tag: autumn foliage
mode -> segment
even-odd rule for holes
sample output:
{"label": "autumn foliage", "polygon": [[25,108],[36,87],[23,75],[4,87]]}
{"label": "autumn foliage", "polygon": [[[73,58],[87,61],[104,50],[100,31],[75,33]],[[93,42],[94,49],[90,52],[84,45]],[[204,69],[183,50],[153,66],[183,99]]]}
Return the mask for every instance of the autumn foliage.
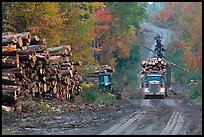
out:
{"label": "autumn foliage", "polygon": [[175,28],[175,34],[178,34],[177,37],[180,37],[180,42],[177,42],[176,47],[175,46],[171,47],[173,48],[172,50],[184,49],[183,59],[185,64],[193,71],[201,71],[202,69],[202,65],[201,61],[202,55],[201,50],[202,52],[202,3],[200,2],[168,2],[167,6],[154,16],[154,19],[163,23],[163,25],[167,25],[170,21],[171,22],[173,26],[170,27]]}
{"label": "autumn foliage", "polygon": [[185,51],[183,55],[183,58],[184,62],[188,67],[191,71],[201,71],[202,69],[202,52],[201,50],[196,53],[189,49],[185,50]]}
{"label": "autumn foliage", "polygon": [[[134,26],[133,32],[138,26],[140,21],[143,19],[145,11],[145,3],[135,2],[130,3],[128,2],[124,3],[118,2],[31,2],[3,2],[2,11],[2,17],[3,15],[2,24],[2,32],[10,31],[21,32],[28,31],[32,33],[32,35],[37,35],[41,38],[45,38],[48,42],[47,46],[49,47],[62,45],[69,44],[72,46],[72,51],[74,55],[74,59],[82,61],[84,65],[91,64],[95,64],[96,60],[100,65],[106,64],[114,67],[118,59],[127,57],[129,55],[129,51],[131,47],[132,42],[135,38],[133,39],[129,36],[130,26]],[[98,54],[98,59],[94,58],[93,54]],[[92,48],[100,48],[99,51]]]}
{"label": "autumn foliage", "polygon": [[112,19],[112,18],[111,14],[109,10],[97,10],[97,11],[93,13],[93,15],[94,19],[98,22],[109,23]]}

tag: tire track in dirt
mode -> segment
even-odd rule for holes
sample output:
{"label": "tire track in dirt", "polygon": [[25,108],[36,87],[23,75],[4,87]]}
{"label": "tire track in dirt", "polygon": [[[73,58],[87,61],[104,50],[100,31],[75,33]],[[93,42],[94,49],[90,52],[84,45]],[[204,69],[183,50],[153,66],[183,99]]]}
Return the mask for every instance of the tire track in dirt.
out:
{"label": "tire track in dirt", "polygon": [[145,113],[147,112],[145,111],[141,111],[143,112],[136,112],[132,114],[131,114],[124,118],[116,124],[110,128],[98,134],[99,135],[118,135],[124,133],[122,134],[129,132],[129,131],[134,129],[135,127],[134,128],[130,128],[130,125],[134,124],[134,126],[135,126],[134,122],[135,124],[138,120],[143,118]]}
{"label": "tire track in dirt", "polygon": [[160,135],[177,135],[182,128],[182,127],[184,124],[184,120],[182,115],[178,112],[174,112],[168,122],[166,126],[162,132],[161,131]]}

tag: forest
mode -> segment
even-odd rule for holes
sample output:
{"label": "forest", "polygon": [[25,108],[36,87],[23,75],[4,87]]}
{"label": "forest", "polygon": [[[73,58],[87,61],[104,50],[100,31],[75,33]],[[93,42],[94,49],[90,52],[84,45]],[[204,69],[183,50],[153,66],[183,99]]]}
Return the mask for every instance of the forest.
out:
{"label": "forest", "polygon": [[[182,71],[175,70],[175,78],[187,84],[186,76],[188,80],[193,78],[201,83],[202,79],[202,2],[188,2],[184,3],[178,2],[174,2],[160,3],[160,7],[157,7],[156,3],[152,3],[156,7],[153,7],[146,2],[62,2],[2,2],[2,32],[22,32],[29,31],[32,35],[36,35],[42,38],[46,38],[48,43],[47,47],[53,47],[66,44],[70,44],[72,46],[73,58],[82,62],[82,66],[79,71],[84,74],[92,69],[96,66],[105,64],[110,66],[116,70],[114,77],[113,76],[114,82],[122,87],[134,85],[136,80],[134,72],[138,69],[138,64],[140,63],[138,40],[138,28],[143,19],[147,19],[150,21],[163,27],[172,29],[176,34],[177,40],[171,43],[169,47],[170,52],[168,55],[171,61],[175,61],[174,55],[179,55],[179,59],[177,63],[181,63],[191,71],[194,76],[190,76]],[[196,90],[194,97],[201,96],[202,89]],[[159,9],[157,13],[155,13],[155,9]],[[132,68],[128,67],[133,64]],[[134,79],[133,83],[130,82]]]}
{"label": "forest", "polygon": [[2,127],[2,135],[121,135],[202,135],[202,2],[197,2],[2,2]]}

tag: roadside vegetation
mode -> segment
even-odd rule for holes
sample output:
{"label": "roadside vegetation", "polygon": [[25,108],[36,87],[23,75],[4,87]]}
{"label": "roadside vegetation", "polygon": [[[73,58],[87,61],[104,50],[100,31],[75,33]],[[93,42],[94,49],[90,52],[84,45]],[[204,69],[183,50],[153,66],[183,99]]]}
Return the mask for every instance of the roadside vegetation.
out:
{"label": "roadside vegetation", "polygon": [[82,88],[83,86],[83,93],[82,91],[81,96],[88,102],[94,104],[103,104],[101,105],[105,104],[108,105],[106,104],[111,104],[115,99],[115,95],[110,93],[108,90],[103,90],[101,89],[96,85],[83,83]]}
{"label": "roadside vegetation", "polygon": [[[190,71],[190,73],[175,67],[172,67],[172,71],[173,77],[174,79],[172,81],[178,82],[183,85],[187,89],[186,94],[189,99],[196,99],[200,101],[202,101],[202,72],[200,71]],[[168,53],[167,51],[166,54],[165,54],[168,59],[168,61],[170,61],[181,66],[185,68],[187,68],[187,67],[183,60],[182,61],[183,52],[185,52],[181,49],[174,51],[171,50],[171,47],[175,45],[171,44],[167,49]],[[192,80],[196,81],[195,83],[193,82],[192,81]]]}

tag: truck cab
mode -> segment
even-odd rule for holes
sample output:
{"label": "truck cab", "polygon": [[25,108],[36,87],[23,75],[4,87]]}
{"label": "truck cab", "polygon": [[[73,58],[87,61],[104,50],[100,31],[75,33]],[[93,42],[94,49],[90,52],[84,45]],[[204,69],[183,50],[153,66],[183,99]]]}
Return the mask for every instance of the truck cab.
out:
{"label": "truck cab", "polygon": [[159,74],[145,74],[144,77],[144,79],[141,86],[142,86],[144,97],[144,98],[153,97],[159,97],[164,98],[166,95],[165,81],[165,77],[163,75]]}

